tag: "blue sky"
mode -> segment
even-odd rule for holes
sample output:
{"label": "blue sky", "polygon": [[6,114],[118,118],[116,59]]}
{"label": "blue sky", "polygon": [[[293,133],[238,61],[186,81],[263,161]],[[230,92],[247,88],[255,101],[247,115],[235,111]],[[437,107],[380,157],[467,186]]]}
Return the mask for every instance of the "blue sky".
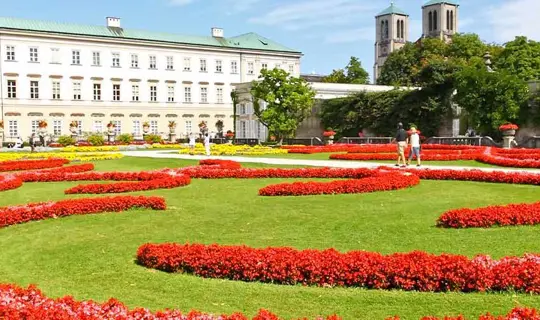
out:
{"label": "blue sky", "polygon": [[[122,18],[122,27],[201,35],[210,34],[210,28],[216,26],[224,28],[226,37],[248,32],[255,32],[304,53],[302,61],[302,73],[329,73],[333,69],[345,66],[350,56],[358,56],[367,70],[372,72],[375,35],[374,28],[374,15],[389,6],[390,1],[382,0],[109,0],[46,0],[28,0],[16,1],[0,0],[3,16],[8,16],[90,24],[105,24],[105,16],[116,16]],[[525,35],[540,41],[540,0],[460,0],[459,32],[477,32],[485,41],[502,43],[512,39],[516,35]],[[410,14],[410,40],[416,40],[421,34],[421,6],[428,0],[395,0],[396,5]]]}

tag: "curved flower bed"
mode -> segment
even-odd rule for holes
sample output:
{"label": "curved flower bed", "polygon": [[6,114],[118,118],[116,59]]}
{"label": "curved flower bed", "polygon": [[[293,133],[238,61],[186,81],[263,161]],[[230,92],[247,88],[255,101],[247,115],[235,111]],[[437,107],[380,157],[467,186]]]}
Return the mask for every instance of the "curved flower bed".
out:
{"label": "curved flower bed", "polygon": [[[0,285],[0,318],[13,320],[46,319],[78,320],[82,319],[91,320],[174,320],[280,320],[277,316],[266,310],[262,309],[252,318],[240,313],[229,315],[211,314],[194,311],[186,313],[176,310],[166,310],[153,313],[147,309],[139,308],[131,310],[118,300],[111,299],[103,303],[98,303],[90,300],[86,301],[76,301],[70,296],[57,299],[48,298],[34,286],[23,288],[13,285]],[[337,315],[323,317],[319,317],[314,320],[342,320]]]}
{"label": "curved flower bed", "polygon": [[[495,316],[488,313],[479,317],[478,320],[540,320],[540,313],[536,309],[530,308],[516,307],[510,311],[507,315],[503,316]],[[467,320],[462,315],[455,317],[444,316],[446,317],[441,318],[430,316],[424,317],[420,320]],[[400,320],[400,316],[396,316],[385,319],[388,320]]]}
{"label": "curved flower bed", "polygon": [[253,282],[265,282],[289,285],[296,285],[359,287],[371,289],[397,289],[409,291],[441,292],[452,291],[466,292],[483,291],[513,291],[540,294],[540,256],[509,257],[498,260],[492,260],[487,256],[478,256],[473,259],[458,255],[434,255],[423,252],[399,253],[388,255],[373,252],[353,251],[341,253],[333,249],[321,250],[299,250],[283,247],[261,249],[244,246],[229,246],[194,244],[181,244],[144,244],[137,250],[137,262],[144,266],[167,272],[184,272],[207,278],[214,278]]}
{"label": "curved flower bed", "polygon": [[540,160],[534,159],[517,159],[511,158],[504,156],[505,157],[499,156],[494,156],[490,154],[481,154],[475,159],[478,161],[484,163],[500,166],[507,167],[530,168],[540,168]]}
{"label": "curved flower bed", "polygon": [[0,162],[0,172],[12,171],[41,169],[59,167],[69,163],[69,160],[65,159],[46,159],[44,160],[26,160],[4,161]]}
{"label": "curved flower bed", "polygon": [[530,204],[513,204],[501,206],[490,206],[482,208],[474,209],[465,208],[447,211],[441,215],[437,221],[438,226],[449,228],[484,228],[498,225],[499,226],[532,225],[540,224],[540,202]]}
{"label": "curved flower bed", "polygon": [[407,174],[396,172],[389,172],[373,171],[371,176],[365,178],[349,180],[343,180],[328,182],[305,182],[285,183],[267,186],[259,190],[259,195],[264,196],[297,196],[327,194],[342,194],[365,193],[380,191],[385,191],[401,189],[411,187],[417,185],[420,181],[419,177],[409,173]]}
{"label": "curved flower bed", "polygon": [[154,210],[166,210],[165,198],[161,197],[133,196],[118,196],[116,197],[86,198],[80,199],[68,199],[55,202],[32,203],[25,205],[4,207],[0,208],[0,228],[12,225],[33,221],[76,215],[93,214],[107,212],[119,212],[134,208],[146,208]]}
{"label": "curved flower bed", "polygon": [[0,160],[3,161],[21,160],[38,159],[47,159],[51,158],[62,159],[66,159],[72,161],[91,161],[106,160],[119,159],[124,156],[120,153],[110,153],[96,152],[82,153],[68,152],[56,153],[52,152],[22,153],[9,153],[0,153]]}
{"label": "curved flower bed", "polygon": [[[359,161],[380,160],[396,160],[396,154],[380,153],[350,153],[346,154],[331,154],[328,158],[335,160],[355,160]],[[479,154],[471,153],[473,154],[432,154],[423,152],[421,156],[423,161],[446,161],[469,160],[475,160]]]}

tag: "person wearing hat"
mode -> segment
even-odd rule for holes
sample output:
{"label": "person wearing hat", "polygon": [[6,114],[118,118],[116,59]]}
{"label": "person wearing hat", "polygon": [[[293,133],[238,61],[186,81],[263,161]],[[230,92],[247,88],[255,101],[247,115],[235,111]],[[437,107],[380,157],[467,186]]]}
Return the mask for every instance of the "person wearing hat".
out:
{"label": "person wearing hat", "polygon": [[397,151],[398,155],[397,162],[396,166],[399,167],[402,160],[403,164],[401,167],[406,167],[406,159],[404,153],[408,143],[408,139],[407,132],[404,130],[402,122],[398,123],[398,129],[395,137],[392,141],[392,143],[397,142]]}
{"label": "person wearing hat", "polygon": [[413,155],[416,156],[417,162],[417,167],[421,167],[420,150],[420,138],[418,133],[415,127],[412,127],[410,131],[411,133],[409,139],[409,140],[411,147],[408,158],[408,162],[407,165],[410,165]]}

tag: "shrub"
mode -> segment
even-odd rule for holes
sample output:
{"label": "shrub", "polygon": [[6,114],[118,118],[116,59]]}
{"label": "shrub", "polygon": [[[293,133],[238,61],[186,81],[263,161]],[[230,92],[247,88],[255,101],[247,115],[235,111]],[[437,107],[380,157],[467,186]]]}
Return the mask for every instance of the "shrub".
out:
{"label": "shrub", "polygon": [[87,139],[89,143],[93,146],[100,146],[104,145],[105,140],[102,134],[96,133],[97,134],[93,134],[89,135]]}
{"label": "shrub", "polygon": [[130,144],[133,140],[133,136],[130,134],[122,134],[118,136],[117,136],[116,140],[122,143],[123,144]]}
{"label": "shrub", "polygon": [[58,137],[58,143],[62,145],[63,146],[68,146],[73,145],[76,143],[75,139],[70,136],[66,135],[65,135]]}
{"label": "shrub", "polygon": [[160,143],[162,140],[161,136],[154,134],[149,134],[144,137],[145,142],[149,143],[150,144],[156,143]]}

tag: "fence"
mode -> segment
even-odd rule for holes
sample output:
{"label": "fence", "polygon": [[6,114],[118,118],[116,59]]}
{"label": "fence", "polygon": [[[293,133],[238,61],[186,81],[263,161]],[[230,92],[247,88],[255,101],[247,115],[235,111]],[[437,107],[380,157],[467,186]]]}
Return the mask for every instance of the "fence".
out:
{"label": "fence", "polygon": [[344,137],[339,140],[338,139],[338,143],[351,144],[386,144],[390,143],[394,139],[391,137]]}

